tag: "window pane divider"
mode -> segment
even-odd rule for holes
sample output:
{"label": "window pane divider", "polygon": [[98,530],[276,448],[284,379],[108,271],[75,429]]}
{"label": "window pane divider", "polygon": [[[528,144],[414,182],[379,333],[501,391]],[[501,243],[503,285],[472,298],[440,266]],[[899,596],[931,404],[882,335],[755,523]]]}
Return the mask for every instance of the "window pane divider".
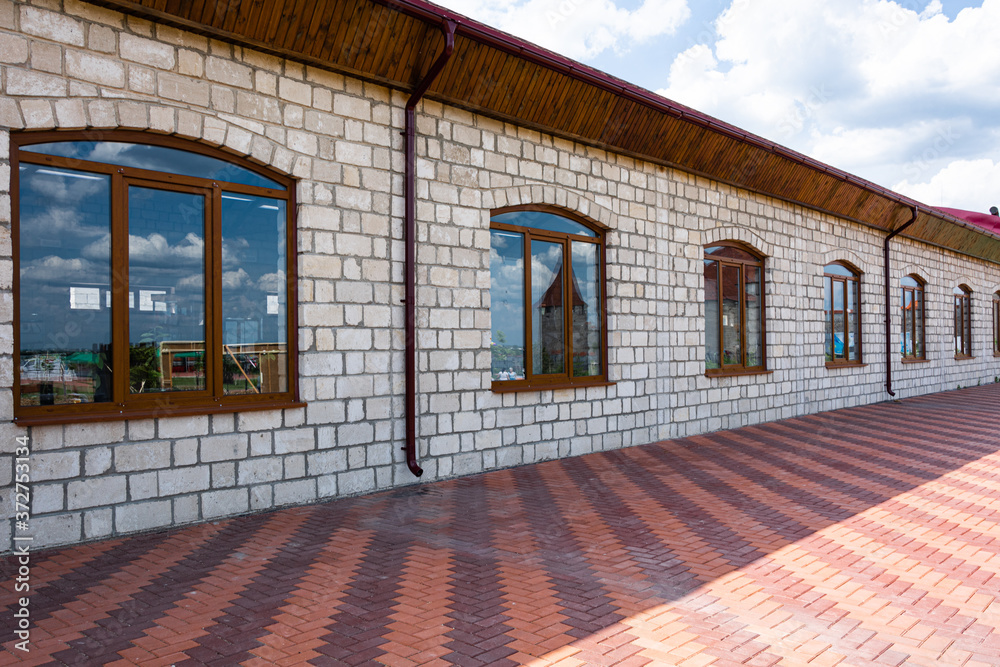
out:
{"label": "window pane divider", "polygon": [[116,327],[115,322],[128,322],[128,273],[129,267],[128,248],[127,185],[121,173],[115,173],[112,178],[112,224],[110,240],[111,246],[112,280],[112,368],[113,402],[123,407],[128,390],[129,372],[128,337],[127,323]]}

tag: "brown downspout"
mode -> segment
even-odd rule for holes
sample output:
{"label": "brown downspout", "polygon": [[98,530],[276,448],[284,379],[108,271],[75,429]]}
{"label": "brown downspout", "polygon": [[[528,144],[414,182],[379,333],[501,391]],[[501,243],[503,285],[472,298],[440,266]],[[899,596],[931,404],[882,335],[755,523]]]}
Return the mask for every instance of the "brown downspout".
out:
{"label": "brown downspout", "polygon": [[918,214],[918,208],[915,204],[912,208],[912,215],[910,220],[890,233],[884,240],[884,271],[885,293],[885,345],[886,367],[886,390],[890,396],[895,396],[892,387],[892,366],[891,362],[892,356],[891,331],[891,294],[890,257],[889,244],[890,240],[903,231],[915,222]]}
{"label": "brown downspout", "polygon": [[415,106],[444,67],[453,52],[456,23],[447,19],[442,26],[445,38],[445,49],[438,57],[427,74],[412,93],[405,107],[405,189],[404,193],[405,203],[404,243],[405,247],[405,411],[406,436],[405,449],[408,469],[417,477],[424,473],[417,460],[416,435],[416,363],[415,359],[416,337],[416,227],[415,217],[416,187]]}

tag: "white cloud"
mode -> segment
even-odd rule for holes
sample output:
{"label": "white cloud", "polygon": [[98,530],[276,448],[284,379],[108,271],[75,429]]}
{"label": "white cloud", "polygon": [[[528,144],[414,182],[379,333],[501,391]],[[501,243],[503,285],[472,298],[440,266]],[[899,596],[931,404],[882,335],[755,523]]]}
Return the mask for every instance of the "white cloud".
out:
{"label": "white cloud", "polygon": [[893,189],[917,200],[937,206],[957,208],[987,213],[991,206],[1000,206],[1000,159],[996,162],[988,158],[976,160],[962,160],[953,162],[935,174],[927,182],[911,183],[906,179],[894,185]]}
{"label": "white cloud", "polygon": [[280,271],[264,274],[257,279],[256,286],[258,290],[268,293],[277,293],[283,296],[286,286],[286,277],[284,271]]}
{"label": "white cloud", "polygon": [[222,275],[222,286],[224,290],[233,290],[242,288],[251,282],[249,275],[242,267],[235,271],[225,271]]}
{"label": "white cloud", "polygon": [[661,94],[883,185],[920,181],[956,160],[977,164],[979,159],[996,155],[1000,146],[1000,42],[995,33],[1000,21],[1000,0],[985,0],[981,7],[967,8],[949,22],[938,0],[922,4],[864,0],[736,0],[716,19],[714,39],[687,49],[674,60],[669,71],[669,85]]}
{"label": "white cloud", "polygon": [[89,239],[106,235],[110,226],[110,219],[94,220],[100,216],[85,216],[77,209],[52,204],[40,212],[37,208],[32,208],[30,216],[22,222],[22,227],[29,231],[34,240],[43,239],[58,240],[69,246],[76,245]]}
{"label": "white cloud", "polygon": [[65,285],[71,283],[93,283],[102,276],[107,276],[107,269],[81,258],[64,258],[54,255],[50,255],[20,266],[20,275],[22,284],[29,286],[29,291],[43,287]]}
{"label": "white cloud", "polygon": [[106,195],[109,191],[110,178],[102,175],[87,174],[71,169],[32,165],[22,167],[22,177],[29,192],[39,195],[50,205],[62,205],[68,207],[78,205],[80,201],[96,196]]}
{"label": "white cloud", "polygon": [[189,292],[200,292],[204,286],[205,278],[203,273],[193,273],[195,274],[190,274],[176,281],[176,287],[178,291]]}
{"label": "white cloud", "polygon": [[168,269],[175,268],[179,265],[185,265],[200,264],[204,262],[204,239],[193,233],[188,233],[183,240],[172,246],[163,235],[154,232],[145,237],[129,234],[129,259],[131,264],[151,265]]}
{"label": "white cloud", "polygon": [[690,13],[686,0],[646,0],[635,10],[625,9],[612,0],[444,0],[443,5],[476,20],[518,36],[573,59],[581,60],[594,57],[608,50],[618,52],[627,51],[631,43],[645,41],[657,36],[674,33],[688,18]]}

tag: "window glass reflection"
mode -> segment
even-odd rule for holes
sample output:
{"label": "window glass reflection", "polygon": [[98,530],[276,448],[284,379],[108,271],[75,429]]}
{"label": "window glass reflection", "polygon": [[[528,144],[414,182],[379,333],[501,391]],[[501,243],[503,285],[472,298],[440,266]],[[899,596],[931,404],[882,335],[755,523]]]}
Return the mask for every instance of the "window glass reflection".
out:
{"label": "window glass reflection", "polygon": [[29,406],[106,402],[111,400],[110,364],[111,350],[110,176],[24,163],[19,168],[19,305],[19,352],[20,406]]}
{"label": "window glass reflection", "polygon": [[834,337],[832,296],[833,282],[830,276],[824,276],[824,315],[825,337],[825,351],[826,361],[832,361],[834,357]]}
{"label": "window glass reflection", "polygon": [[914,317],[913,294],[912,290],[903,289],[902,294],[902,305],[903,334],[902,353],[905,357],[914,355]]}
{"label": "window glass reflection", "polygon": [[573,377],[600,376],[602,366],[600,353],[602,336],[601,325],[602,320],[599,276],[598,267],[598,245],[574,240],[571,244],[572,260],[572,290],[573,310],[572,314],[573,338]]}
{"label": "window glass reflection", "polygon": [[844,363],[860,363],[861,343],[859,303],[860,305],[860,275],[838,263],[832,263],[824,266],[825,340],[825,354],[827,362]]}
{"label": "window glass reflection", "polygon": [[722,319],[723,365],[734,365],[742,363],[742,330],[740,270],[739,266],[723,265],[722,270]]}
{"label": "window glass reflection", "polygon": [[706,369],[717,369],[721,367],[719,336],[719,300],[718,263],[714,261],[704,261],[705,299],[705,311],[706,325],[705,329],[706,339],[705,349]]}
{"label": "window glass reflection", "polygon": [[705,249],[705,255],[717,258],[726,258],[737,259],[750,262],[756,261],[756,258],[748,252],[733,246],[710,246]]}
{"label": "window glass reflection", "polygon": [[531,295],[533,312],[532,325],[532,372],[537,375],[565,373],[565,323],[564,300],[563,247],[560,243],[533,240],[531,244]]}
{"label": "window glass reflection", "polygon": [[824,266],[824,273],[845,277],[853,277],[856,275],[844,266],[836,263],[832,263]]}
{"label": "window glass reflection", "polygon": [[1000,354],[1000,292],[998,292],[993,294],[993,350],[994,354]]}
{"label": "window glass reflection", "polygon": [[196,153],[153,145],[118,142],[67,141],[21,146],[22,151],[69,158],[119,166],[129,167],[262,187],[284,189],[282,185],[250,170],[228,162]]}
{"label": "window glass reflection", "polygon": [[129,267],[128,281],[129,337],[129,387],[132,394],[167,391],[193,391],[206,389],[205,353],[205,196],[200,194],[131,186],[128,193]]}
{"label": "window glass reflection", "polygon": [[583,235],[596,238],[598,234],[581,223],[564,217],[543,211],[516,211],[492,216],[493,222],[532,228],[562,233]]}
{"label": "window glass reflection", "polygon": [[915,346],[914,350],[916,357],[924,357],[924,325],[923,302],[923,294],[922,289],[914,292],[914,318]]}
{"label": "window glass reflection", "polygon": [[763,362],[763,332],[762,328],[763,316],[761,308],[761,273],[759,268],[752,266],[745,266],[745,275],[746,333],[746,365],[750,367],[760,366]]}
{"label": "window glass reflection", "polygon": [[285,235],[287,216],[286,201],[244,194],[222,193],[222,294],[223,334],[222,365],[224,394],[254,394],[284,392],[288,387],[287,330],[287,292]]}
{"label": "window glass reflection", "polygon": [[846,351],[846,342],[845,338],[846,326],[844,295],[846,284],[844,281],[836,281],[833,285],[833,337],[834,359],[844,359]]}
{"label": "window glass reflection", "polygon": [[522,234],[492,229],[491,236],[490,271],[491,279],[490,301],[491,326],[491,376],[494,381],[523,379],[525,375],[525,314],[524,310],[525,294],[524,238]]}
{"label": "window glass reflection", "polygon": [[918,359],[924,358],[924,340],[923,285],[912,276],[906,276],[901,279],[901,294],[902,328],[903,338],[901,342],[901,352],[904,357]]}
{"label": "window glass reflection", "polygon": [[847,358],[854,361],[860,360],[860,352],[859,348],[860,338],[860,313],[858,312],[859,296],[859,283],[856,279],[846,283],[848,296],[847,311],[847,319],[848,353]]}

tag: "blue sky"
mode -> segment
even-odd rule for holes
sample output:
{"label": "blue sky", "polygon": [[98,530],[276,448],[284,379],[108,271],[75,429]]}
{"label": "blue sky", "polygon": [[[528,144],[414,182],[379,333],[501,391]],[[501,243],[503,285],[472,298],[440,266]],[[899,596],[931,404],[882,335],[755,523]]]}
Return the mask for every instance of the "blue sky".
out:
{"label": "blue sky", "polygon": [[511,33],[925,203],[981,211],[1000,204],[1000,1],[904,0],[897,2],[866,0],[439,0],[439,4]]}

